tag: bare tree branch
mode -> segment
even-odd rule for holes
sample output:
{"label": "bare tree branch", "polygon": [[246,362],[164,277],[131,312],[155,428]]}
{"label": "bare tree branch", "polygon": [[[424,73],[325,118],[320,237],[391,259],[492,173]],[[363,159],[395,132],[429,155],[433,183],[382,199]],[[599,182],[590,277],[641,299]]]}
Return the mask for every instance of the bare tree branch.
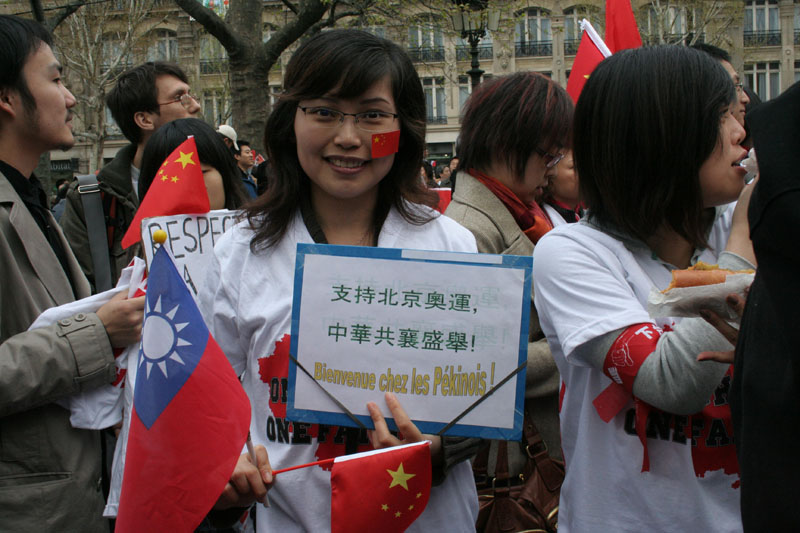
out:
{"label": "bare tree branch", "polygon": [[288,0],[282,0],[282,3],[290,10],[295,14],[298,14],[299,12],[298,8]]}

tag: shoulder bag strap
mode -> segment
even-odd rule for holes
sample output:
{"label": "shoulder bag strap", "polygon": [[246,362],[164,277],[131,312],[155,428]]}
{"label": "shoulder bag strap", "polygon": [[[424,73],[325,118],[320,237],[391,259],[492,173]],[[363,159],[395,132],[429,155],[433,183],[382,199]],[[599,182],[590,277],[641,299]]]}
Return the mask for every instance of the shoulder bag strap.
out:
{"label": "shoulder bag strap", "polygon": [[96,176],[92,174],[76,176],[79,182],[78,189],[84,210],[87,233],[93,268],[95,291],[99,293],[112,288],[109,252],[108,244],[106,238],[106,227],[100,190]]}

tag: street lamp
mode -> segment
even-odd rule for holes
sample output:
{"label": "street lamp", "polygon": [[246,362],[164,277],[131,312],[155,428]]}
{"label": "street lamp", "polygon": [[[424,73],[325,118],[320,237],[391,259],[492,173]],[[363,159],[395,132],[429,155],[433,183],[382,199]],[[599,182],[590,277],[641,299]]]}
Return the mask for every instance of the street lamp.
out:
{"label": "street lamp", "polygon": [[486,36],[486,31],[496,31],[499,26],[499,12],[488,8],[488,0],[453,0],[456,9],[452,16],[453,23],[455,31],[461,33],[461,38],[468,41],[470,45],[471,63],[471,68],[467,73],[471,78],[473,89],[479,85],[481,76],[484,72],[480,67],[478,56],[478,45],[481,39]]}

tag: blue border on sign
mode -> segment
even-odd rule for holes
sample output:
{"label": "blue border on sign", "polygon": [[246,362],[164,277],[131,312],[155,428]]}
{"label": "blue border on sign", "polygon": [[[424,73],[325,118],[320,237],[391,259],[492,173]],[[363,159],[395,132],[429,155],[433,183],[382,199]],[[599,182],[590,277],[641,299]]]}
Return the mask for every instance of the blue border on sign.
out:
{"label": "blue border on sign", "polygon": [[[401,261],[439,263],[500,268],[520,269],[524,272],[523,295],[529,295],[531,291],[533,258],[528,256],[498,255],[389,248],[297,243],[291,324],[290,354],[297,358],[304,267],[306,255],[326,255],[330,256],[385,259]],[[454,424],[445,435],[510,440],[521,440],[522,432],[525,386],[525,368],[516,377],[515,409],[513,429],[463,424]],[[295,386],[298,373],[297,365],[290,359],[289,364],[286,420],[332,425],[355,427],[355,423],[344,413],[294,408]],[[530,312],[530,296],[522,297],[518,366],[527,361]],[[423,433],[435,434],[444,427],[446,422],[413,421]],[[354,415],[368,428],[374,428],[370,416]],[[396,424],[392,418],[386,417],[389,429],[396,430]],[[497,376],[499,382],[506,376]]]}

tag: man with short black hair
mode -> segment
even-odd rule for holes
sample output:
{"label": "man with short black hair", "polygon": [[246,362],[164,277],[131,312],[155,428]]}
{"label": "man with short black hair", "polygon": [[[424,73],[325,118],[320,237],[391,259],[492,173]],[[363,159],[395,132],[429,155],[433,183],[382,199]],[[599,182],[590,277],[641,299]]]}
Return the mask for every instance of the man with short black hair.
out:
{"label": "man with short black hair", "polygon": [[254,156],[249,141],[245,140],[238,141],[239,150],[237,151],[232,149],[233,155],[237,163],[237,166],[240,171],[240,176],[247,194],[251,198],[257,198],[257,184],[249,173],[254,165]]}
{"label": "man with short black hair", "polygon": [[51,36],[39,23],[12,16],[0,15],[0,261],[3,279],[0,285],[0,531],[74,532],[108,532],[108,522],[101,517],[104,503],[101,488],[101,450],[99,432],[76,429],[70,425],[70,411],[53,402],[111,383],[117,377],[112,347],[125,347],[140,338],[144,297],[128,300],[121,294],[92,313],[77,313],[50,326],[27,331],[36,318],[49,307],[66,304],[90,294],[90,287],[47,205],[47,197],[33,172],[42,154],[52,149],[68,149],[73,145],[72,110],[77,101],[61,82],[61,66],[51,50]]}
{"label": "man with short black hair", "polygon": [[736,89],[737,103],[733,110],[733,114],[737,121],[744,127],[745,121],[746,106],[750,102],[750,98],[745,91],[739,75],[732,65],[732,59],[729,53],[718,47],[705,43],[692,44],[692,48],[702,51],[708,54],[720,63],[730,76]]}
{"label": "man with short black hair", "polygon": [[[111,162],[102,169],[97,176],[103,202],[103,212],[106,226],[102,231],[107,238],[112,284],[118,279],[121,271],[138,251],[138,246],[123,250],[121,241],[131,222],[139,205],[138,192],[138,180],[144,146],[152,134],[161,126],[173,120],[198,116],[200,105],[195,97],[191,94],[187,76],[177,65],[163,62],[148,62],[124,72],[107,97],[107,105],[115,121],[131,144],[122,148]],[[61,223],[67,237],[87,278],[95,286],[95,274],[89,242],[89,231],[81,196],[75,183],[67,195],[67,203]]]}

